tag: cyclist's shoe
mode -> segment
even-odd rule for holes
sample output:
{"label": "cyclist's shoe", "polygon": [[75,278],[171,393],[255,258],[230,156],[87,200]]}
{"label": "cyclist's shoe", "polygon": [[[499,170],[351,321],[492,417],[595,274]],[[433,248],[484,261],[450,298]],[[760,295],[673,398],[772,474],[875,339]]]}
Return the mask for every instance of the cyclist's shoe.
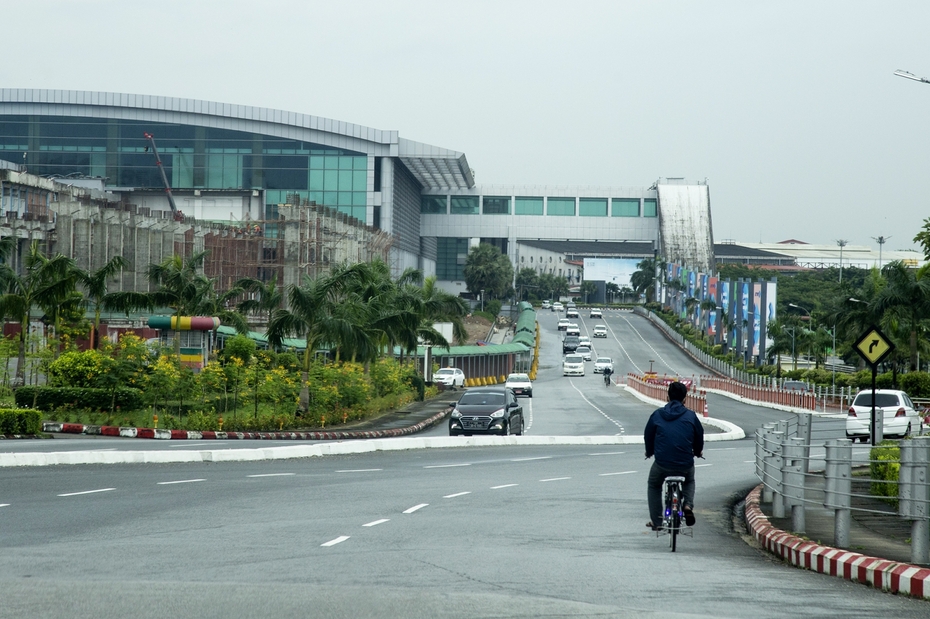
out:
{"label": "cyclist's shoe", "polygon": [[655,525],[650,521],[646,523],[646,527],[649,528],[654,531],[660,531],[664,528],[660,525]]}
{"label": "cyclist's shoe", "polygon": [[693,526],[696,521],[693,511],[691,507],[684,507],[682,511],[684,512],[685,522],[687,526]]}

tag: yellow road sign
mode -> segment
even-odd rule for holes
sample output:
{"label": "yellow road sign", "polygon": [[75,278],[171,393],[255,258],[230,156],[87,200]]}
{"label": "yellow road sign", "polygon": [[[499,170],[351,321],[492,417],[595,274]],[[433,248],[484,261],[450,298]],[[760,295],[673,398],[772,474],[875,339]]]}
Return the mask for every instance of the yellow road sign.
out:
{"label": "yellow road sign", "polygon": [[878,364],[887,355],[894,350],[894,345],[878,328],[873,326],[868,329],[864,335],[859,338],[854,347],[860,356],[873,366]]}

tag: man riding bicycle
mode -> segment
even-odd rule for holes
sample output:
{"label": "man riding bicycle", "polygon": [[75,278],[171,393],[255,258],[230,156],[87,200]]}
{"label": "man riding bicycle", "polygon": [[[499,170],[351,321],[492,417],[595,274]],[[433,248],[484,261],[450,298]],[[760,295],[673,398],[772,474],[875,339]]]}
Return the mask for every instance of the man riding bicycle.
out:
{"label": "man riding bicycle", "polygon": [[608,366],[609,367],[604,367],[603,371],[602,371],[604,378],[605,384],[609,386],[611,381],[610,378],[613,372],[612,368]]}
{"label": "man riding bicycle", "polygon": [[695,412],[685,407],[683,403],[687,395],[687,388],[683,383],[675,381],[668,386],[668,404],[653,412],[646,425],[644,433],[646,459],[656,456],[647,480],[647,495],[650,519],[646,526],[657,531],[662,525],[662,507],[661,492],[665,477],[680,476],[686,478],[683,487],[683,511],[687,527],[695,524],[693,509],[695,489],[695,477],[694,456],[701,457],[704,443],[703,427]]}

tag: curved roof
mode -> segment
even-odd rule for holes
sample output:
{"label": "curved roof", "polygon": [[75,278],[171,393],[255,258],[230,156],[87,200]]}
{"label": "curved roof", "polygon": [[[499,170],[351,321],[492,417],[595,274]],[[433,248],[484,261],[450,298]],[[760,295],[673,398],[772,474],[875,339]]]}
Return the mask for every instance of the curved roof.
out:
{"label": "curved roof", "polygon": [[428,189],[470,188],[474,186],[473,176],[463,153],[400,138],[396,130],[381,130],[336,120],[281,110],[173,97],[88,91],[0,88],[0,115],[20,114],[26,115],[75,116],[137,120],[209,127],[287,138],[383,157],[397,157],[407,166],[421,184]]}

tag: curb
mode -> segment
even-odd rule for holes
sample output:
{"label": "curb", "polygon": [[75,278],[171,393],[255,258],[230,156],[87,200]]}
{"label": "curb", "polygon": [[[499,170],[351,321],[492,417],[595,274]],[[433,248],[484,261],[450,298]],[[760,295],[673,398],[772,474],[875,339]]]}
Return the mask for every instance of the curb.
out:
{"label": "curb", "polygon": [[273,432],[238,432],[192,431],[129,427],[100,426],[64,423],[43,423],[43,432],[112,436],[130,438],[173,440],[339,440],[391,438],[405,436],[419,432],[442,420],[451,412],[447,410],[436,414],[423,421],[408,427],[384,430],[358,431]]}
{"label": "curb", "polygon": [[[704,417],[698,414],[698,419],[705,425],[720,429],[723,432],[719,434],[705,434],[704,438],[705,442],[709,442],[735,440],[740,440],[745,438],[745,433],[739,426],[723,420],[710,417]],[[660,407],[664,406],[666,403],[640,393],[634,389],[624,385],[622,388],[639,400]]]}
{"label": "curb", "polygon": [[924,599],[930,599],[930,569],[860,554],[814,543],[773,527],[759,506],[762,485],[753,489],[746,498],[744,516],[750,532],[765,550],[798,567],[868,585],[887,592],[903,594]]}

